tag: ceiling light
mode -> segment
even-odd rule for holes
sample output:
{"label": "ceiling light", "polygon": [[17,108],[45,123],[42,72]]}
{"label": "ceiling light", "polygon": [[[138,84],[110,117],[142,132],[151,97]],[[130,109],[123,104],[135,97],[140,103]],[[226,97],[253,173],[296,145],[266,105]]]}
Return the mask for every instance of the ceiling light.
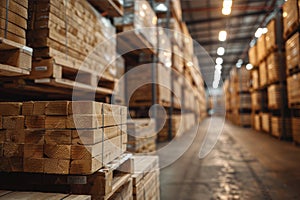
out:
{"label": "ceiling light", "polygon": [[223,59],[220,57],[219,56],[216,60],[216,64],[219,65],[223,64]]}
{"label": "ceiling light", "polygon": [[268,32],[268,27],[267,29],[266,27],[262,29],[262,33],[265,34]]}
{"label": "ceiling light", "polygon": [[225,53],[225,48],[224,47],[220,47],[217,49],[217,53],[219,56],[223,56]]}
{"label": "ceiling light", "polygon": [[287,12],[283,12],[283,16],[284,18],[287,17]]}
{"label": "ceiling light", "polygon": [[246,65],[246,69],[249,70],[253,69],[253,65],[249,63],[249,64]]}
{"label": "ceiling light", "polygon": [[224,0],[223,2],[223,6],[224,8],[228,7],[232,7],[232,0]]}
{"label": "ceiling light", "polygon": [[156,12],[157,11],[165,12],[168,11],[168,7],[164,4],[163,3],[159,3],[155,8]]}
{"label": "ceiling light", "polygon": [[227,37],[227,32],[223,30],[224,31],[220,31],[219,34],[219,40],[222,41],[226,41]]}
{"label": "ceiling light", "polygon": [[256,32],[255,33],[255,37],[257,38],[261,37],[261,35],[265,34],[269,31],[268,30],[267,28],[258,28]]}
{"label": "ceiling light", "polygon": [[237,68],[241,68],[242,66],[242,64],[238,63],[236,65]]}
{"label": "ceiling light", "polygon": [[231,7],[225,7],[223,8],[222,9],[222,14],[225,15],[230,15],[231,13]]}
{"label": "ceiling light", "polygon": [[222,69],[222,65],[221,64],[217,64],[215,67],[216,70],[221,71]]}

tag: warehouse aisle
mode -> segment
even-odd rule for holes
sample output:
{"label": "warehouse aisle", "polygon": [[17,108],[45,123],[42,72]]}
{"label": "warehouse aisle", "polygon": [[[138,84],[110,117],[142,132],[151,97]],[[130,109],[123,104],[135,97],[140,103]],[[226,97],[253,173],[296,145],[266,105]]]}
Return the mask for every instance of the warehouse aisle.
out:
{"label": "warehouse aisle", "polygon": [[[300,193],[299,189],[300,179],[300,149],[288,142],[283,142],[273,138],[265,134],[261,134],[249,129],[240,128],[228,123],[225,124],[223,132],[214,150],[203,160],[199,160],[198,155],[203,136],[210,122],[208,119],[201,124],[199,132],[193,144],[185,154],[171,166],[161,170],[161,196],[163,200],[176,199],[193,199],[197,200],[202,199],[281,199],[300,199]],[[218,126],[218,124],[212,120],[213,126]]]}

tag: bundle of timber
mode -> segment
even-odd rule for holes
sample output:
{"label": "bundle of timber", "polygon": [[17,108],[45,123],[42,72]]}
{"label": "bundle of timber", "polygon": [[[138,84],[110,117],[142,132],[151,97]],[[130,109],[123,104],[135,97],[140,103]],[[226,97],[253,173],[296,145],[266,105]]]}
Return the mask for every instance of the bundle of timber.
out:
{"label": "bundle of timber", "polygon": [[251,113],[244,113],[240,112],[242,113],[238,113],[238,117],[233,120],[237,120],[237,125],[245,127],[251,127]]}
{"label": "bundle of timber", "polygon": [[254,91],[256,92],[252,92],[251,95],[252,110],[255,111],[261,110],[262,106],[261,103],[262,105],[262,93],[259,91]]}
{"label": "bundle of timber", "polygon": [[251,95],[248,93],[240,93],[237,98],[238,99],[237,102],[237,108],[240,109],[246,109],[251,110],[252,106]]}
{"label": "bundle of timber", "polygon": [[56,101],[40,102],[8,103],[0,103],[0,110],[2,122],[0,148],[1,146],[1,158],[0,171],[5,172],[25,172],[55,174],[90,174],[95,172],[108,163],[125,152],[127,139],[126,131],[127,115],[127,111],[126,107],[112,105],[94,102],[82,102]]}
{"label": "bundle of timber", "polygon": [[268,81],[267,65],[265,61],[264,61],[260,63],[259,68],[259,75],[260,83],[260,87],[263,87],[267,85]]}
{"label": "bundle of timber", "polygon": [[300,73],[296,74],[294,74],[294,75],[287,78],[287,82],[288,98],[288,103],[290,108],[298,108],[300,104],[300,89],[299,91],[300,85]]}
{"label": "bundle of timber", "polygon": [[284,30],[284,36],[286,40],[290,34],[299,27],[299,6],[297,1],[295,0],[289,0],[284,3],[283,8],[284,16],[283,20]]}
{"label": "bundle of timber", "polygon": [[252,87],[254,90],[259,89],[260,85],[259,76],[259,72],[258,70],[254,70],[251,72],[252,86]]}
{"label": "bundle of timber", "polygon": [[254,121],[253,128],[258,131],[261,131],[261,116],[258,114],[254,114]]}
{"label": "bundle of timber", "polygon": [[116,25],[118,32],[125,32],[118,35],[117,38],[118,52],[122,55],[127,52],[136,50],[139,55],[140,51],[145,51],[145,53],[154,53],[157,46],[157,31],[156,27],[157,23],[157,17],[155,13],[149,3],[145,0],[134,0],[128,1],[124,5],[124,17],[118,17],[114,18],[114,24]]}
{"label": "bundle of timber", "polygon": [[266,45],[266,41],[265,40],[266,36],[264,33],[257,41],[257,51],[258,61],[261,62],[264,60],[267,55]]}
{"label": "bundle of timber", "polygon": [[270,131],[270,117],[269,113],[261,113],[262,127],[262,131],[269,133]]}
{"label": "bundle of timber", "polygon": [[242,68],[237,71],[237,91],[240,92],[249,92],[250,88],[251,73],[246,68]]}
{"label": "bundle of timber", "polygon": [[0,200],[19,199],[50,199],[57,200],[55,199],[68,200],[91,200],[91,196],[85,195],[73,195],[67,194],[51,193],[33,192],[18,192],[1,190],[0,193]]}
{"label": "bundle of timber", "polygon": [[276,83],[276,82],[280,81],[280,63],[279,65],[280,55],[276,52],[274,52],[270,54],[267,59],[267,66],[268,80],[268,84]]}
{"label": "bundle of timber", "polygon": [[[72,0],[68,1],[56,0],[48,0],[44,1],[34,0],[29,0],[29,7],[30,16],[29,21],[29,31],[27,37],[29,46],[34,48],[34,56],[33,67],[30,78],[35,80],[42,79],[35,82],[54,86],[63,87],[75,81],[93,87],[102,87],[96,78],[100,78],[113,84],[105,84],[104,87],[112,90],[115,76],[115,65],[113,62],[116,56],[116,39],[112,37],[115,33],[115,29],[111,24],[109,20],[101,16],[86,0],[82,1]],[[77,72],[82,73],[82,76],[76,79]]]}
{"label": "bundle of timber", "polygon": [[[127,75],[127,94],[129,94],[130,99],[129,103],[130,107],[152,106],[152,95],[153,97],[152,90],[152,64],[144,64],[144,65],[132,69]],[[171,69],[159,63],[156,66],[156,72],[155,77],[157,85],[155,86],[156,88],[157,103],[164,106],[170,106],[170,101],[171,96],[170,91],[171,73]],[[143,79],[140,78],[143,77]]]}
{"label": "bundle of timber", "polygon": [[279,109],[281,106],[282,105],[281,100],[282,99],[281,96],[282,96],[281,89],[279,84],[274,84],[268,87],[268,108],[271,109]]}
{"label": "bundle of timber", "polygon": [[133,156],[133,171],[131,177],[132,175],[133,183],[133,200],[143,200],[154,199],[159,200],[160,198],[160,193],[159,168],[159,164],[158,157],[156,156]]}
{"label": "bundle of timber", "polygon": [[[181,51],[183,48],[183,39],[184,35],[182,33],[182,28],[180,23],[174,18],[166,19],[168,18],[159,18],[158,21],[158,25],[163,27],[164,28],[170,29],[168,35],[172,36],[171,37],[171,40],[172,44],[177,44]],[[167,26],[168,25],[170,26]]]}
{"label": "bundle of timber", "polygon": [[156,151],[156,133],[155,129],[156,125],[154,119],[133,119],[133,120],[127,123],[127,131],[128,137],[127,150],[133,153],[148,153]]}
{"label": "bundle of timber", "polygon": [[15,76],[28,75],[31,69],[32,49],[26,46],[26,36],[28,13],[28,0],[20,1],[16,1],[10,0],[6,1],[2,0],[0,3],[0,51],[1,55],[0,60],[0,76]]}
{"label": "bundle of timber", "polygon": [[[187,114],[176,115],[172,115],[172,119],[168,118],[164,120],[158,120],[158,128],[160,131],[158,132],[157,139],[159,142],[163,142],[173,138],[175,137],[179,137],[189,130],[194,126],[196,122],[195,118],[195,114],[191,113],[185,113]],[[170,127],[170,120],[172,120],[171,123],[172,123],[172,127]],[[171,130],[171,138],[169,138],[169,134]]]}
{"label": "bundle of timber", "polygon": [[287,74],[290,75],[295,74],[293,73],[299,72],[300,68],[299,62],[300,58],[300,54],[299,52],[300,48],[300,44],[299,39],[300,41],[299,34],[297,31],[291,38],[286,41],[286,46],[285,44],[286,50],[286,66]]}
{"label": "bundle of timber", "polygon": [[292,120],[292,133],[293,139],[296,144],[300,144],[300,118],[298,117],[293,117]]}
{"label": "bundle of timber", "polygon": [[132,162],[132,154],[123,154],[123,155],[115,159],[99,170],[90,175],[69,175],[51,174],[29,173],[0,173],[0,188],[6,190],[14,190],[47,192],[58,193],[63,193],[77,195],[90,195],[93,200],[113,200],[132,199],[132,182],[131,173],[133,169]]}
{"label": "bundle of timber", "polygon": [[27,28],[28,12],[28,0],[18,1],[20,0],[11,0],[7,1],[3,0],[0,3],[0,10],[1,8],[0,17],[1,15],[0,23],[0,37],[3,38],[7,39],[22,45],[26,45],[26,32]]}
{"label": "bundle of timber", "polygon": [[253,46],[249,49],[248,55],[249,57],[249,63],[256,67],[258,66],[259,62],[258,63],[257,48],[257,44]]}
{"label": "bundle of timber", "polygon": [[[281,138],[291,138],[292,136],[291,119],[289,118],[284,119],[281,117],[276,116],[272,116],[271,119],[271,134],[276,137]],[[284,128],[283,126],[284,124]]]}
{"label": "bundle of timber", "polygon": [[267,26],[268,32],[267,31],[265,39],[266,45],[266,50],[268,53],[269,54],[274,51],[277,50],[278,46],[277,48],[277,37],[281,37],[279,36],[277,36],[276,21],[276,19],[272,19],[268,24]]}

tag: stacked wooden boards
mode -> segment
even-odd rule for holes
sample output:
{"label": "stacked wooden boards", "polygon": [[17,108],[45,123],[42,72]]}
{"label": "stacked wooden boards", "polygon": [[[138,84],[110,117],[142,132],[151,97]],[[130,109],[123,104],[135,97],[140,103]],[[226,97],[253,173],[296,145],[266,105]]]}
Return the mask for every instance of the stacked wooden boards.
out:
{"label": "stacked wooden boards", "polygon": [[133,159],[133,171],[132,175],[133,183],[133,199],[136,200],[146,200],[155,199],[159,200],[160,198],[160,193],[159,189],[160,185],[159,182],[159,174],[158,157],[156,156],[134,156]]}
{"label": "stacked wooden boards", "polygon": [[126,149],[127,136],[126,133],[126,121],[127,116],[126,107],[116,106],[94,102],[79,102],[57,101],[52,101],[48,102],[3,103],[0,103],[1,122],[1,162],[0,167],[3,172],[26,172],[39,173],[62,174],[90,174],[97,171],[103,166],[122,154]]}
{"label": "stacked wooden boards", "polygon": [[20,1],[16,0],[12,0],[6,1],[2,0],[0,3],[0,51],[1,55],[0,60],[0,77],[8,77],[15,76],[28,75],[31,69],[32,49],[26,46],[26,36],[28,13],[28,0]]}
{"label": "stacked wooden boards", "polygon": [[291,119],[289,118],[284,119],[284,121],[282,122],[283,119],[280,117],[276,116],[272,116],[271,119],[271,134],[276,137],[280,138],[284,135],[281,134],[284,133],[286,134],[285,137],[291,138],[292,136]]}
{"label": "stacked wooden boards", "polygon": [[155,152],[156,150],[156,125],[154,119],[145,119],[141,118],[139,119],[132,119],[132,121],[128,121],[127,126],[128,141],[127,146],[127,150],[134,153],[148,153]]}
{"label": "stacked wooden boards", "polygon": [[299,6],[300,8],[299,2],[298,2],[295,0],[292,0],[288,1],[283,4],[283,8],[284,18],[283,17],[284,32],[283,34],[285,39],[287,39],[299,26]]}
{"label": "stacked wooden boards", "polygon": [[33,192],[17,192],[1,190],[0,193],[0,200],[7,200],[26,199],[44,199],[63,200],[91,200],[91,197],[87,195],[71,195],[67,194],[51,193]]}

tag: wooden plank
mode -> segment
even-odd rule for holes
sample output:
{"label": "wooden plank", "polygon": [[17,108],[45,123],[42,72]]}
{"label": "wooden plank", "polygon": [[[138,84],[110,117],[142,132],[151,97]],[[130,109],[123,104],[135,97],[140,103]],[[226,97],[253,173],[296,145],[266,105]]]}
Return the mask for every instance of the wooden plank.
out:
{"label": "wooden plank", "polygon": [[8,31],[16,35],[17,36],[18,36],[25,39],[26,37],[26,30],[10,22],[11,21],[6,22],[6,20],[2,18],[0,18],[0,29]]}
{"label": "wooden plank", "polygon": [[24,144],[24,153],[23,157],[26,158],[43,158],[44,154],[43,155],[44,151],[44,146],[42,145],[28,144]]}
{"label": "wooden plank", "polygon": [[70,164],[70,160],[56,159],[49,159],[47,158],[43,160],[45,160],[44,173],[55,174],[69,174]]}
{"label": "wooden plank", "polygon": [[44,147],[44,154],[47,158],[62,159],[71,159],[71,145],[65,145],[49,144],[45,144]]}
{"label": "wooden plank", "polygon": [[15,130],[24,129],[24,116],[7,116],[3,117],[3,129]]}
{"label": "wooden plank", "polygon": [[4,196],[0,197],[0,199],[12,200],[21,199],[28,199],[26,200],[33,199],[44,199],[53,200],[62,199],[67,196],[66,194],[50,193],[31,192],[11,192],[13,193],[9,193]]}
{"label": "wooden plank", "polygon": [[[21,144],[25,143],[25,133],[24,129],[13,129],[11,130],[7,130],[3,131],[5,132],[5,141],[11,143],[16,143]],[[0,141],[1,143],[1,138]]]}
{"label": "wooden plank", "polygon": [[25,143],[28,144],[44,144],[45,130],[35,130],[27,129],[23,132],[25,132]]}
{"label": "wooden plank", "polygon": [[4,102],[0,102],[0,112],[2,116],[11,116],[20,115],[21,113],[21,109],[22,103],[9,102],[5,103]]}
{"label": "wooden plank", "polygon": [[47,102],[45,112],[46,115],[68,115],[68,108],[69,102],[67,101],[50,101],[52,102]]}
{"label": "wooden plank", "polygon": [[45,133],[45,144],[54,144],[67,145],[71,145],[72,143],[72,130],[46,130]]}
{"label": "wooden plank", "polygon": [[8,143],[4,143],[3,150],[3,156],[7,158],[13,157],[17,157],[22,158],[24,153],[24,144]]}
{"label": "wooden plank", "polygon": [[[9,10],[19,15],[19,16],[24,18],[25,19],[29,18],[28,17],[28,10],[26,8],[19,4],[14,1],[10,1],[9,8]],[[0,1],[0,5],[2,8],[6,8],[7,7],[6,5],[6,1]]]}
{"label": "wooden plank", "polygon": [[45,160],[44,158],[24,158],[23,164],[24,168],[23,172],[34,173],[42,173],[44,172]]}
{"label": "wooden plank", "polygon": [[30,72],[27,70],[11,66],[10,65],[0,64],[0,76],[18,76],[29,75]]}

